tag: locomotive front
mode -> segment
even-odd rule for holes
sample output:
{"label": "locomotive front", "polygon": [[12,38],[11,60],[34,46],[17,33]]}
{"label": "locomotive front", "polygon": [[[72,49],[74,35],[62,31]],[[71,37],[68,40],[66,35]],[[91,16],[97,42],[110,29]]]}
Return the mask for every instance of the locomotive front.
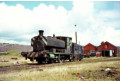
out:
{"label": "locomotive front", "polygon": [[33,48],[33,52],[37,52],[42,51],[45,49],[45,45],[47,44],[47,40],[45,36],[43,36],[43,32],[45,32],[43,30],[39,30],[39,35],[32,38],[31,41],[31,45]]}

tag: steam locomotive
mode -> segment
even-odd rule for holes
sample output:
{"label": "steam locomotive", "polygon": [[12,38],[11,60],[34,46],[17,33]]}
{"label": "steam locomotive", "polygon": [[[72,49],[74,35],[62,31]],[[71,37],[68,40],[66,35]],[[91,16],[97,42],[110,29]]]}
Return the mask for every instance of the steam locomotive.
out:
{"label": "steam locomotive", "polygon": [[53,37],[49,36],[45,37],[46,36],[43,36],[44,31],[43,30],[39,30],[39,35],[32,38],[31,41],[31,46],[33,47],[33,51],[27,52],[21,52],[21,55],[27,59],[27,58],[31,60],[29,61],[33,61],[36,60],[39,64],[46,63],[60,62],[64,62],[65,60],[72,61],[79,60],[79,61],[83,59],[83,53],[84,55],[83,46],[77,44],[72,42],[72,38],[71,37],[57,36],[53,35]]}

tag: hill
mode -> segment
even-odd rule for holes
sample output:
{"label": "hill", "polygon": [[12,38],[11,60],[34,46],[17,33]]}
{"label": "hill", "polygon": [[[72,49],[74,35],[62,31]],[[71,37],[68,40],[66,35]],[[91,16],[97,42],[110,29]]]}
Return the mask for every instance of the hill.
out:
{"label": "hill", "polygon": [[14,50],[25,51],[31,51],[32,49],[33,48],[29,45],[24,45],[14,44],[4,43],[0,43],[0,52],[3,53],[1,52],[6,52],[10,50]]}

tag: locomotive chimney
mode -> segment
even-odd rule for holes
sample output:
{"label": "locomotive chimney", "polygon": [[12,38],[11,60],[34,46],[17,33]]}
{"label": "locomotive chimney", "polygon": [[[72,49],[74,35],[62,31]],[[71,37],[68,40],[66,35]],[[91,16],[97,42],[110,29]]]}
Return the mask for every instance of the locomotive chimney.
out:
{"label": "locomotive chimney", "polygon": [[39,30],[39,36],[43,36],[43,32],[45,32],[43,30]]}

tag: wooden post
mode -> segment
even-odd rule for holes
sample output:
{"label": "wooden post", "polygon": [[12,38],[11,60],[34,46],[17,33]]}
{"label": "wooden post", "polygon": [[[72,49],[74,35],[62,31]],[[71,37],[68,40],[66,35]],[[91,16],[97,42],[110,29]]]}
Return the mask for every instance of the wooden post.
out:
{"label": "wooden post", "polygon": [[75,33],[76,45],[77,43],[77,32],[75,32]]}
{"label": "wooden post", "polygon": [[[77,43],[77,33],[75,29],[75,35],[76,45]],[[76,23],[75,26],[76,28]]]}

